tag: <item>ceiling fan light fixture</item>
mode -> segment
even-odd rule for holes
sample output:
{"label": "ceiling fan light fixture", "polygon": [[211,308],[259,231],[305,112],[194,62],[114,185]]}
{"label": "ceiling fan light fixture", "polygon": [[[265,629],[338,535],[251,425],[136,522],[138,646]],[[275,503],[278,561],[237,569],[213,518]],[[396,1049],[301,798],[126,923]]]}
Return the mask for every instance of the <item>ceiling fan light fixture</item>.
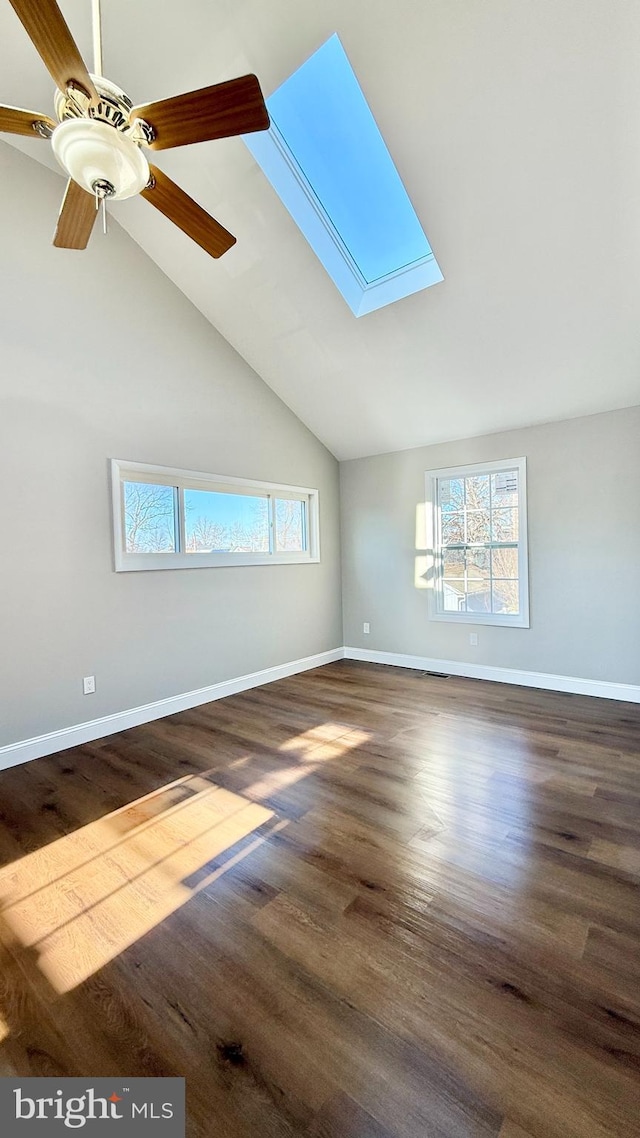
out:
{"label": "ceiling fan light fixture", "polygon": [[243,135],[249,132],[269,129],[269,117],[257,76],[251,74],[135,107],[125,92],[102,75],[101,0],[92,0],[95,75],[90,75],[56,0],[9,0],[56,85],[55,110],[59,126],[49,116],[0,103],[0,132],[51,140],[54,156],[69,177],[53,240],[55,248],[84,250],[91,236],[100,204],[106,233],[106,202],[140,195],[212,257],[220,257],[235,244],[235,237],[166,175],[149,164],[142,148],[163,149]]}
{"label": "ceiling fan light fixture", "polygon": [[129,137],[105,123],[92,119],[79,118],[65,120],[56,127],[51,140],[53,150],[57,160],[69,176],[88,193],[94,193],[95,183],[109,183],[113,188],[113,194],[109,195],[113,200],[121,200],[139,194],[148,184],[150,176],[149,164],[139,145]]}

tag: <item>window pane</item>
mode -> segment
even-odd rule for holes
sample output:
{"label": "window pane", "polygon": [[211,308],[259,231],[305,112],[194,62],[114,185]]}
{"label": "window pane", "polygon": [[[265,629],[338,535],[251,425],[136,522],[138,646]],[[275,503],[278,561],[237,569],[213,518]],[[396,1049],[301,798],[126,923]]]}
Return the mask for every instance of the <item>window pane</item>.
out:
{"label": "window pane", "polygon": [[466,568],[468,581],[484,582],[488,582],[490,577],[490,551],[483,549],[481,550],[468,550],[466,554]]}
{"label": "window pane", "polygon": [[464,480],[460,478],[456,479],[439,479],[439,500],[442,511],[445,512],[462,511],[464,507]]}
{"label": "window pane", "polygon": [[518,509],[504,509],[500,508],[492,511],[492,539],[495,541],[518,541]]}
{"label": "window pane", "polygon": [[465,502],[467,510],[484,510],[489,508],[490,504],[489,490],[490,482],[488,475],[479,475],[465,478]]}
{"label": "window pane", "polygon": [[221,552],[236,553],[269,551],[269,533],[268,498],[220,492],[184,489],[186,548],[188,553],[207,552]]}
{"label": "window pane", "polygon": [[497,580],[493,579],[492,602],[492,610],[494,613],[515,614],[519,613],[519,589],[517,580]]}
{"label": "window pane", "polygon": [[487,509],[477,512],[468,512],[466,516],[467,520],[467,541],[470,543],[482,543],[490,541],[490,511]]}
{"label": "window pane", "polygon": [[443,584],[443,606],[445,611],[450,612],[458,612],[466,610],[466,604],[465,585],[464,580],[459,580],[447,579]]}
{"label": "window pane", "polygon": [[518,566],[518,552],[517,548],[503,548],[492,550],[492,572],[494,577],[501,578],[517,578],[519,573]]}
{"label": "window pane", "polygon": [[467,586],[466,611],[471,612],[491,612],[491,588],[489,579],[470,579],[467,577]]}
{"label": "window pane", "polygon": [[276,541],[276,550],[281,551],[302,552],[306,549],[305,532],[305,502],[298,500],[277,499],[275,505]]}
{"label": "window pane", "polygon": [[124,481],[125,548],[127,553],[176,552],[175,498],[175,489],[170,486],[139,482]]}
{"label": "window pane", "polygon": [[465,570],[465,554],[463,550],[449,550],[445,549],[443,552],[443,576],[446,578],[463,578]]}
{"label": "window pane", "polygon": [[443,607],[445,612],[491,612],[491,587],[489,581],[466,581],[447,578],[443,580]]}
{"label": "window pane", "polygon": [[491,476],[491,489],[492,503],[494,507],[517,507],[518,503],[518,470],[498,473]]}
{"label": "window pane", "polygon": [[443,545],[464,543],[465,538],[464,513],[460,513],[442,514],[442,541]]}

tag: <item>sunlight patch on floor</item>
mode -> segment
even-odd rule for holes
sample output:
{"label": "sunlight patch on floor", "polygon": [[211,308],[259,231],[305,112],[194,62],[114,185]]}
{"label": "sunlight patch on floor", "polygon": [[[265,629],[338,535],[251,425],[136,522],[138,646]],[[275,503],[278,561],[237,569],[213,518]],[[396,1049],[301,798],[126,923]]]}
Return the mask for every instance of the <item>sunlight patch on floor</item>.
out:
{"label": "sunlight patch on floor", "polygon": [[371,738],[370,733],[360,730],[352,729],[340,724],[324,723],[299,734],[289,739],[279,747],[280,751],[286,753],[291,752],[306,756],[320,748],[328,748],[325,754],[316,756],[333,758],[365,743]]}
{"label": "sunlight patch on floor", "polygon": [[[4,939],[20,945],[20,950],[38,960],[36,965],[54,990],[52,996],[70,991],[167,918],[225,870],[267,838],[260,835],[218,866],[214,861],[273,819],[273,811],[198,776],[179,780],[30,854],[0,871],[0,900]],[[190,888],[185,880],[211,863],[211,871]]]}
{"label": "sunlight patch on floor", "polygon": [[287,741],[279,747],[279,751],[297,757],[297,762],[286,768],[267,773],[246,789],[246,793],[253,798],[267,798],[292,785],[318,770],[325,762],[342,757],[354,749],[364,745],[371,737],[370,733],[358,730],[346,728],[342,725],[327,723],[311,729]]}

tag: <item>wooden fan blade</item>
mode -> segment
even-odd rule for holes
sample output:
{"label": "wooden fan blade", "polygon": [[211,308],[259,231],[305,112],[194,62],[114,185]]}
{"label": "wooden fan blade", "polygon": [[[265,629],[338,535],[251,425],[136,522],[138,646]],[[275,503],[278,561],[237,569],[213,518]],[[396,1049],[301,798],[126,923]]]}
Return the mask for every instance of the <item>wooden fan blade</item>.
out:
{"label": "wooden fan blade", "polygon": [[86,248],[90,236],[97,216],[95,198],[70,178],[64,197],[53,242],[54,246],[61,248],[82,250]]}
{"label": "wooden fan blade", "polygon": [[135,107],[131,113],[131,121],[139,117],[152,126],[155,136],[149,145],[154,149],[163,149],[268,129],[270,121],[258,79],[254,74],[243,77],[164,100]]}
{"label": "wooden fan blade", "polygon": [[82,88],[91,100],[97,102],[98,96],[82,58],[56,0],[9,0],[44,63],[59,89],[63,91],[70,85]]}
{"label": "wooden fan blade", "polygon": [[36,128],[39,123],[53,132],[57,124],[46,115],[8,106],[0,105],[0,132],[4,132],[34,137],[47,138],[46,132],[42,133]]}
{"label": "wooden fan blade", "polygon": [[218,258],[236,243],[236,238],[214,219],[162,171],[151,166],[151,177],[150,185],[142,191],[141,195],[213,257]]}

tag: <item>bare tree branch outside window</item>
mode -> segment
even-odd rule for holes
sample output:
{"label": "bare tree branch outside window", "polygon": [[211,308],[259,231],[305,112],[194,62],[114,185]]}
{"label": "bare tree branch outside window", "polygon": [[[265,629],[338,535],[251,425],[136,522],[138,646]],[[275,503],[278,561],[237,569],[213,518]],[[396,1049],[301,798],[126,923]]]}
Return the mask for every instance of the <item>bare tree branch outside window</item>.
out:
{"label": "bare tree branch outside window", "polygon": [[124,488],[126,548],[127,552],[175,552],[175,504],[173,487],[143,483],[125,482]]}

